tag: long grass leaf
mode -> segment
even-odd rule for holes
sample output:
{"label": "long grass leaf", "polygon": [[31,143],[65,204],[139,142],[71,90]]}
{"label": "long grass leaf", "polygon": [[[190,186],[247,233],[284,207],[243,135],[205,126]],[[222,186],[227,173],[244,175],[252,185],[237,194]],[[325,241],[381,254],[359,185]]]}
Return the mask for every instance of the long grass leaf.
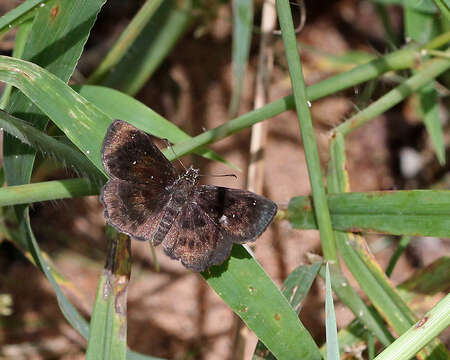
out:
{"label": "long grass leaf", "polygon": [[[322,262],[319,261],[311,265],[301,265],[291,272],[284,282],[282,288],[282,292],[296,313],[299,314],[301,310],[303,301],[310,289],[316,277],[321,266]],[[256,345],[254,354],[252,360],[273,360],[275,359],[273,355],[261,341],[258,341],[257,345]]]}
{"label": "long grass leaf", "polygon": [[250,50],[251,38],[253,27],[253,0],[233,0],[233,28],[232,51],[232,62],[233,84],[229,113],[230,117],[236,116],[240,105],[245,76],[245,72],[247,65]]}
{"label": "long grass leaf", "polygon": [[[450,220],[448,215],[450,211],[450,191],[424,190],[410,190],[406,191],[382,191],[362,193],[350,193],[330,194],[327,198],[334,230],[353,232],[373,232],[397,235],[416,235],[446,237],[450,237]],[[310,197],[295,197],[290,200],[288,208],[288,218],[294,228],[303,229],[316,229],[317,225],[312,208],[312,203]]]}
{"label": "long grass leaf", "polygon": [[260,266],[241,245],[234,245],[231,256],[224,264],[211,268],[202,274],[208,283],[258,337],[275,356],[278,360],[297,359],[322,359],[317,346],[311,336],[298,319],[297,315],[291,307],[287,300]]}

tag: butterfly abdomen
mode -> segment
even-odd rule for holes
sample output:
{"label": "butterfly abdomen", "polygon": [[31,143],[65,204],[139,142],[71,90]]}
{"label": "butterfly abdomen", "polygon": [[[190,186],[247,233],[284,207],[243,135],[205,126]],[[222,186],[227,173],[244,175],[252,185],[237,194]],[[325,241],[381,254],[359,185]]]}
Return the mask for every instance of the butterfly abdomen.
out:
{"label": "butterfly abdomen", "polygon": [[189,197],[192,190],[193,185],[184,181],[180,181],[175,183],[173,187],[173,191],[169,201],[164,209],[164,214],[162,218],[155,231],[152,242],[154,246],[159,245],[164,239],[181,211],[183,207],[186,203]]}

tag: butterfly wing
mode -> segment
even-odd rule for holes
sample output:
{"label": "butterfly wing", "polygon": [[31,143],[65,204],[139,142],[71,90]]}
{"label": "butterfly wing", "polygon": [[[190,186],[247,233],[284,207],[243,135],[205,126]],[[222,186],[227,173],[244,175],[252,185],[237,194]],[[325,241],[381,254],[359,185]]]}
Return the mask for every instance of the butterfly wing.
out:
{"label": "butterfly wing", "polygon": [[176,219],[163,242],[165,253],[172,258],[181,260],[184,266],[195,271],[203,271],[211,266],[220,264],[229,257],[231,249],[233,243],[243,243],[255,240],[267,227],[275,215],[277,208],[276,204],[263,197],[248,191],[204,185],[195,187],[191,197]]}
{"label": "butterfly wing", "polygon": [[220,264],[229,257],[232,245],[233,244],[223,237],[219,227],[208,217],[206,213],[193,202],[188,202],[175,220],[171,228],[167,234],[162,244],[165,252],[169,257],[181,261],[184,266],[198,272],[206,270],[210,266]]}
{"label": "butterfly wing", "polygon": [[120,120],[115,120],[108,129],[103,143],[102,152],[102,161],[105,169],[110,178],[115,178],[139,184],[148,184],[152,186],[157,185],[164,187],[173,183],[178,176],[175,169],[156,146],[148,134],[125,122]]}
{"label": "butterfly wing", "polygon": [[196,203],[220,229],[224,238],[234,243],[240,243],[251,242],[257,239],[267,227],[273,219],[277,210],[276,204],[270,200],[254,193],[248,191],[208,185],[203,185],[195,188],[193,199]]}
{"label": "butterfly wing", "polygon": [[143,184],[135,184],[130,182],[117,179],[113,179],[108,181],[102,189],[101,200],[105,208],[105,217],[109,223],[119,231],[142,241],[149,240],[160,222],[164,214],[164,209],[168,202],[170,196],[168,192],[165,188],[158,186],[150,186]]}

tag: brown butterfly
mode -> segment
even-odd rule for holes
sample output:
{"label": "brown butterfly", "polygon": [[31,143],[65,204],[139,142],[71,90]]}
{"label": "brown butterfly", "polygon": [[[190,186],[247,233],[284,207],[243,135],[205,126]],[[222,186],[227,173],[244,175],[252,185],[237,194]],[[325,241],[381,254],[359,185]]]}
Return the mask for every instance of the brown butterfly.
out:
{"label": "brown butterfly", "polygon": [[276,204],[270,200],[248,191],[208,185],[197,185],[199,174],[191,165],[181,176],[155,145],[148,134],[123,121],[116,120],[109,127],[104,140],[102,150],[102,159],[104,167],[110,179],[102,189],[101,200],[105,208],[105,219],[119,231],[139,240],[145,241],[150,240],[156,246],[162,243],[163,249],[169,257],[180,260],[184,266],[195,271],[203,271],[211,266],[220,264],[229,257],[233,242],[239,244],[256,240],[272,221],[277,210]]}

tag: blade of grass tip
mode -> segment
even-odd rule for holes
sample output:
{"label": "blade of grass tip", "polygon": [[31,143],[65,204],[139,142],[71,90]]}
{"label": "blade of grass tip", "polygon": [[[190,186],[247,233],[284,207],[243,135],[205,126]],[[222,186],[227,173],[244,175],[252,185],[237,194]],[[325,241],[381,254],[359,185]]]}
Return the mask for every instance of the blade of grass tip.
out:
{"label": "blade of grass tip", "polygon": [[329,261],[338,262],[337,252],[331,224],[331,220],[326,199],[322,174],[316,141],[309,108],[310,102],[307,100],[299,53],[296,40],[289,0],[278,0],[276,3],[280,25],[282,33],[293,91],[294,99],[298,117],[308,170],[313,197],[315,213],[317,219],[324,256]]}
{"label": "blade of grass tip", "polygon": [[93,84],[101,82],[114,68],[124,56],[125,56],[135,40],[144,29],[145,25],[147,24],[161,4],[163,0],[147,0],[130,22],[123,32],[121,34],[119,38],[97,68],[92,74],[87,81],[88,84]]}
{"label": "blade of grass tip", "polygon": [[[32,21],[25,21],[19,28],[16,35],[14,48],[13,51],[12,56],[16,58],[21,58],[23,53],[28,36],[31,29]],[[1,97],[0,104],[0,109],[4,109],[8,103],[11,92],[13,88],[10,84],[7,84],[5,88]]]}
{"label": "blade of grass tip", "polygon": [[[282,293],[289,302],[291,306],[298,315],[300,313],[302,306],[302,302],[306,296],[308,294],[322,264],[321,260],[309,265],[301,265],[299,266],[291,272],[284,282],[282,288]],[[260,340],[259,340],[255,348],[254,354],[252,360],[275,360],[274,356]]]}
{"label": "blade of grass tip", "polygon": [[0,18],[0,39],[4,33],[17,26],[18,26],[32,17],[37,9],[44,4],[50,0],[29,0],[22,3],[1,17]]}
{"label": "blade of grass tip", "polygon": [[412,237],[408,236],[402,236],[398,244],[397,248],[391,258],[385,272],[388,277],[390,277],[398,260],[402,254],[406,249]]}
{"label": "blade of grass tip", "polygon": [[331,280],[329,268],[329,264],[327,262],[326,267],[326,274],[325,278],[326,282],[325,303],[326,323],[326,331],[327,353],[327,360],[340,360],[339,345],[337,335],[337,329],[335,313],[334,308],[333,298],[333,294],[331,288]]}
{"label": "blade of grass tip", "polygon": [[107,228],[108,247],[106,264],[98,286],[97,295],[91,318],[90,331],[87,348],[86,356],[86,360],[103,359],[120,360],[126,358],[126,351],[127,319],[126,315],[127,305],[127,292],[131,271],[131,245],[130,238],[126,235],[119,233],[109,226]]}
{"label": "blade of grass tip", "polygon": [[251,38],[253,27],[253,0],[233,0],[232,4],[233,12],[233,26],[232,49],[232,62],[233,84],[231,101],[229,107],[229,116],[233,118],[237,114],[241,100],[243,86],[245,78],[245,72],[247,65],[250,50]]}
{"label": "blade of grass tip", "polygon": [[447,294],[444,299],[443,299],[435,306],[421,319],[417,323],[411,327],[380,354],[374,360],[385,360],[389,359],[404,360],[409,360],[425,346],[436,337],[450,325],[450,294]]}

